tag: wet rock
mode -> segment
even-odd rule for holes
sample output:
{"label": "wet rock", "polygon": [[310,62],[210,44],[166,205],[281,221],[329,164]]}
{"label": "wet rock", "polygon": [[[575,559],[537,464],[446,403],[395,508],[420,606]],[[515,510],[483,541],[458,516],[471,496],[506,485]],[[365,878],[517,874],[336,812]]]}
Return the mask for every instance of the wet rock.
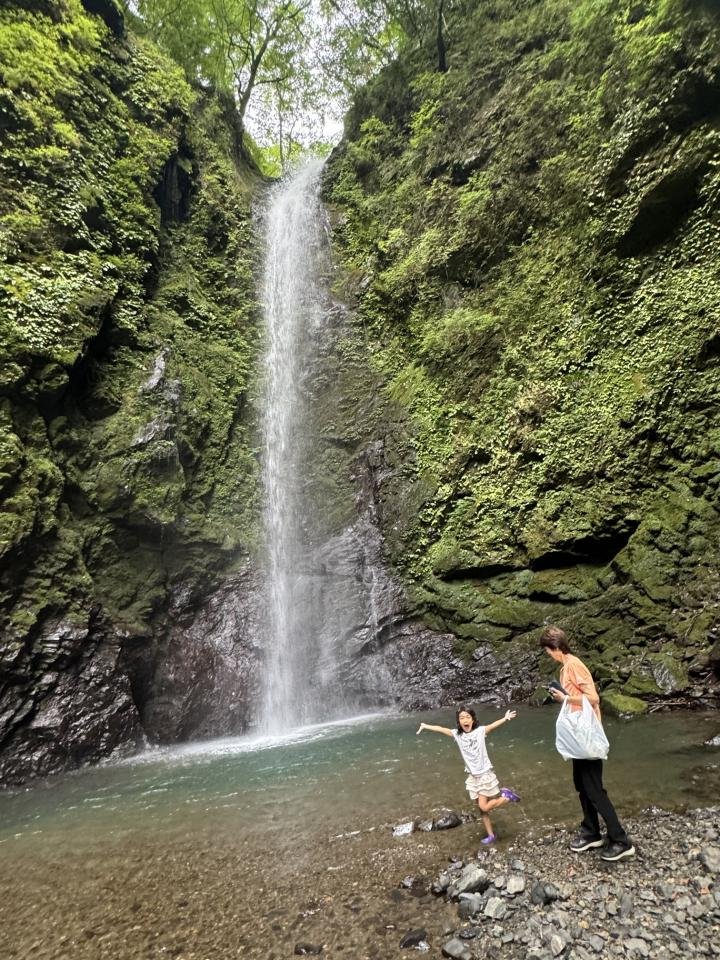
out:
{"label": "wet rock", "polygon": [[710,747],[720,747],[720,734],[715,736],[705,741],[704,740],[704,745]]}
{"label": "wet rock", "polygon": [[454,828],[459,826],[463,823],[461,818],[455,811],[447,811],[435,819],[433,827],[434,830],[445,830]]}
{"label": "wet rock", "polygon": [[419,822],[417,826],[417,830],[424,832],[431,832],[434,827],[434,821],[431,819],[426,819]]}
{"label": "wet rock", "polygon": [[465,940],[469,940],[474,939],[478,936],[480,931],[475,927],[467,927],[458,931],[457,935],[460,939]]}
{"label": "wet rock", "polygon": [[475,893],[464,893],[460,895],[460,902],[458,908],[458,915],[461,920],[467,920],[476,915],[483,908],[484,902],[482,895]]}
{"label": "wet rock", "polygon": [[453,882],[448,889],[448,896],[452,899],[457,899],[461,893],[482,892],[488,888],[490,883],[489,878],[485,870],[480,867],[477,863],[470,863],[463,869],[458,877]]}
{"label": "wet rock", "polygon": [[416,828],[415,821],[407,821],[394,826],[392,833],[393,837],[403,837],[408,836],[414,832]]}
{"label": "wet rock", "polygon": [[472,960],[472,954],[463,941],[457,937],[453,937],[442,946],[442,955],[453,960]]}
{"label": "wet rock", "polygon": [[294,952],[295,955],[320,955],[323,951],[323,946],[306,943],[300,943],[300,942],[295,945]]}
{"label": "wet rock", "polygon": [[399,945],[403,949],[414,948],[422,950],[428,949],[428,935],[426,929],[419,928],[408,931],[402,938]]}
{"label": "wet rock", "polygon": [[452,874],[448,871],[443,871],[432,884],[430,889],[433,894],[439,895],[445,892],[448,888],[452,880]]}

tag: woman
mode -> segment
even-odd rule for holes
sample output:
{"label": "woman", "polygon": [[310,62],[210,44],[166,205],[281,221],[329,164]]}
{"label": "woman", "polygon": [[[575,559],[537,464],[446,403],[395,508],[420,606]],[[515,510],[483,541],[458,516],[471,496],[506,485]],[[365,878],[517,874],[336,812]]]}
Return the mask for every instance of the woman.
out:
{"label": "woman", "polygon": [[[580,852],[593,848],[604,847],[601,858],[606,861],[616,861],[634,856],[635,849],[622,826],[602,783],[602,769],[603,763],[601,759],[573,759],[573,781],[578,793],[584,816],[579,833],[570,844],[571,851]],[[540,639],[540,645],[550,657],[563,666],[560,675],[560,685],[566,693],[551,689],[551,694],[558,703],[567,702],[572,710],[582,710],[582,697],[587,698],[596,715],[600,720],[600,701],[590,672],[580,659],[571,653],[565,632],[557,626],[550,626],[544,629]],[[606,844],[600,833],[599,814],[604,819],[607,830],[608,840]]]}

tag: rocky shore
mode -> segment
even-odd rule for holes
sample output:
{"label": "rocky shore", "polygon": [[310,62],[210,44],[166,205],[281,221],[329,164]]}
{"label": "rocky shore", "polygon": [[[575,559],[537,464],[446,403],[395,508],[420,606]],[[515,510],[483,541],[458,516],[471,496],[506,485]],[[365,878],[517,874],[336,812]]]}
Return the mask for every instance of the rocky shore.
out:
{"label": "rocky shore", "polygon": [[720,806],[674,814],[651,806],[628,825],[637,852],[635,858],[611,865],[600,860],[597,850],[578,855],[568,852],[569,831],[559,829],[504,848],[482,849],[475,857],[455,858],[435,877],[404,877],[399,886],[415,897],[427,898],[427,927],[405,931],[398,941],[398,953],[410,956],[410,951],[457,960],[526,958],[536,960],[569,957],[585,960],[600,957],[659,958],[675,956],[720,956]]}

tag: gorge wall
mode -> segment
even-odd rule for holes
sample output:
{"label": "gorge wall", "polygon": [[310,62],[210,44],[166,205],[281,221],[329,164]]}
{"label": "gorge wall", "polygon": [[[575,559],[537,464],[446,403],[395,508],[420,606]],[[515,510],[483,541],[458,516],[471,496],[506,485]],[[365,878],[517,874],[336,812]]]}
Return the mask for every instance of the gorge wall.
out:
{"label": "gorge wall", "polygon": [[12,780],[97,759],[145,735],[166,740],[243,728],[256,672],[252,610],[236,602],[255,580],[250,555],[257,536],[257,471],[248,401],[258,347],[251,202],[259,179],[240,155],[232,106],[188,87],[179,70],[148,43],[125,31],[113,3],[97,4],[110,26],[75,0],[5,5],[0,13],[0,198],[2,382],[0,386],[1,582],[0,778]]}
{"label": "gorge wall", "polygon": [[[305,530],[320,590],[351,612],[344,680],[359,702],[425,707],[466,698],[531,697],[546,670],[535,643],[544,622],[566,625],[601,682],[606,705],[625,713],[658,702],[715,702],[719,656],[720,443],[720,13],[712,3],[491,0],[453,4],[447,27],[448,71],[437,72],[432,47],[404,56],[358,93],[324,180],[336,264],[327,277],[331,300],[306,385],[316,414],[304,469],[314,510]],[[193,87],[151,43],[128,32],[111,0],[21,0],[0,10],[0,565],[0,780],[11,782],[96,760],[123,746],[241,732],[253,721],[262,661],[257,383],[261,351],[255,206],[264,184],[240,145],[232,105]],[[354,584],[370,592],[369,615]]]}
{"label": "gorge wall", "polygon": [[516,681],[515,693],[530,694],[543,665],[535,653],[539,630],[547,621],[564,625],[602,683],[606,706],[622,712],[643,711],[650,700],[713,699],[717,678],[720,425],[718,357],[720,322],[720,12],[715,4],[696,2],[507,2],[453,4],[447,27],[448,70],[439,73],[433,47],[398,61],[359,94],[346,122],[344,140],[331,157],[326,187],[346,276],[344,295],[362,328],[381,388],[376,433],[381,443],[378,504],[389,561],[408,587],[409,600],[424,625],[452,634],[455,654]]}

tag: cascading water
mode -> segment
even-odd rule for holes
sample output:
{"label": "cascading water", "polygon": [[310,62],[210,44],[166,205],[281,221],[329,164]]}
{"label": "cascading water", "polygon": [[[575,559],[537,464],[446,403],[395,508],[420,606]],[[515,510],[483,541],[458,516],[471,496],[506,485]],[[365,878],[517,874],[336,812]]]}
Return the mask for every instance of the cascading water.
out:
{"label": "cascading water", "polygon": [[304,381],[311,361],[310,348],[326,309],[322,269],[325,263],[325,219],[318,193],[322,161],[311,161],[273,189],[266,216],[266,261],[264,281],[264,305],[267,334],[263,428],[264,446],[264,515],[267,552],[267,648],[264,695],[259,725],[270,734],[326,717],[332,700],[337,709],[338,691],[332,688],[336,653],[331,643],[323,649],[323,633],[316,622],[322,611],[313,592],[312,562],[302,535],[307,507],[302,466],[307,430],[307,402]]}

